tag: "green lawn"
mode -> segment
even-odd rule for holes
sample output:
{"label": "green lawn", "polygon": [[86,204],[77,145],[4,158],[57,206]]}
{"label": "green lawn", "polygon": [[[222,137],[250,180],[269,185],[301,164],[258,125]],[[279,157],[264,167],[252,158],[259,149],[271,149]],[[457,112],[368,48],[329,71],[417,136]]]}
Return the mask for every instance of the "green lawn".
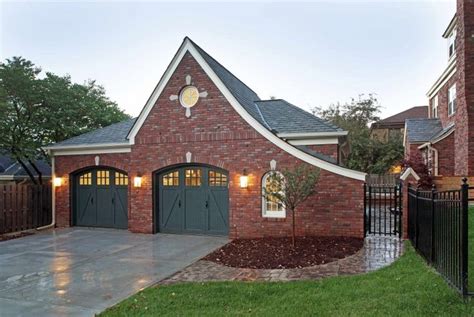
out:
{"label": "green lawn", "polygon": [[425,264],[421,257],[417,255],[412,247],[407,242],[407,249],[404,255],[392,265],[372,273],[354,276],[329,278],[318,281],[304,282],[261,283],[241,282],[199,283],[152,287],[141,292],[104,312],[101,316],[154,316],[171,315],[176,316],[201,315],[266,315],[270,316],[293,315],[327,315],[374,316],[389,315],[426,316],[430,315],[459,316],[474,315],[474,301],[464,302],[460,296],[448,286],[441,277]]}

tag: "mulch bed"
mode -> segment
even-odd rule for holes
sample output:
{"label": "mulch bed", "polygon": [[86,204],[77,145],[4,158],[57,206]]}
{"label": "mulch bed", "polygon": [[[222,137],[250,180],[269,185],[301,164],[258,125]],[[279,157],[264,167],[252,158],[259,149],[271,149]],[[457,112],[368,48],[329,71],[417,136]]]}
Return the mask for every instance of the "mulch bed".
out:
{"label": "mulch bed", "polygon": [[18,232],[20,233],[5,234],[1,234],[0,237],[0,242],[10,240],[27,236],[32,235],[35,233],[33,232]]}
{"label": "mulch bed", "polygon": [[312,236],[310,237],[297,237],[295,249],[292,247],[291,238],[270,238],[248,239],[238,239],[232,241],[221,248],[206,256],[204,260],[211,261],[231,267],[259,269],[274,269],[299,268],[328,263],[352,255],[362,248],[364,239],[345,237],[322,237]]}

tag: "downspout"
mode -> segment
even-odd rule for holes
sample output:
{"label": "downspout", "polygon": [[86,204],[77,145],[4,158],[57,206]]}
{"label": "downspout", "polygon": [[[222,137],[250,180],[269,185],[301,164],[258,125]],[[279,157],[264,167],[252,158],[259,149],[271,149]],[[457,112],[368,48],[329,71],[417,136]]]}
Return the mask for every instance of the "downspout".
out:
{"label": "downspout", "polygon": [[429,149],[433,151],[435,155],[434,156],[433,161],[434,159],[434,176],[438,176],[438,150],[436,148],[432,147],[432,143],[430,143],[429,148]]}
{"label": "downspout", "polygon": [[52,194],[51,192],[52,198],[52,202],[51,206],[52,206],[51,210],[52,214],[52,221],[50,224],[40,227],[36,228],[36,230],[42,230],[51,228],[55,226],[56,219],[55,218],[55,190],[56,190],[54,186],[55,170],[55,160],[54,155],[50,152],[52,151],[48,150],[48,153],[51,157],[51,173],[52,177],[51,178],[53,182],[51,182],[52,190]]}

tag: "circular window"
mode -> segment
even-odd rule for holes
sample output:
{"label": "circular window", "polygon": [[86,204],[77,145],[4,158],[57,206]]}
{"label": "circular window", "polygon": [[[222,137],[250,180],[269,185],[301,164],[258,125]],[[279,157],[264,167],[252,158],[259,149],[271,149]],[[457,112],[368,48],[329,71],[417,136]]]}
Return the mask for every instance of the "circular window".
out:
{"label": "circular window", "polygon": [[181,90],[179,98],[181,105],[186,108],[190,108],[194,106],[198,101],[199,99],[199,92],[197,88],[193,86],[186,86]]}

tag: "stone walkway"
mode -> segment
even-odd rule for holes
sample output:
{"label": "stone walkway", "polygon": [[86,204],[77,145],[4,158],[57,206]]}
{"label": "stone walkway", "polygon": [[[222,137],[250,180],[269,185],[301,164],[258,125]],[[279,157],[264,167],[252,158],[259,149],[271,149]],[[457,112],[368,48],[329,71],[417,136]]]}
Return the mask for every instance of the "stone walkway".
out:
{"label": "stone walkway", "polygon": [[403,242],[396,238],[371,236],[365,239],[363,248],[353,255],[343,259],[329,263],[300,269],[251,269],[235,268],[226,266],[209,261],[202,260],[198,261],[172,276],[158,283],[163,285],[184,282],[227,281],[287,281],[320,279],[326,277],[344,275],[362,274],[379,269],[392,263],[403,253]]}

